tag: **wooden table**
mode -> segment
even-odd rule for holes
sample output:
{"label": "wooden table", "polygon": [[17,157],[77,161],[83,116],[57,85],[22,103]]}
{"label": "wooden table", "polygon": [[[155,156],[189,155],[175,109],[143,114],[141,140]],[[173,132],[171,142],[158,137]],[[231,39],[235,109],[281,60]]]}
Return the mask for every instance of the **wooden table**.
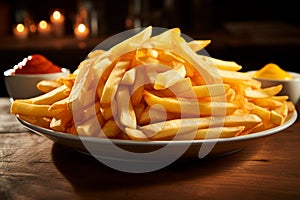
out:
{"label": "wooden table", "polygon": [[[0,133],[0,200],[13,199],[114,199],[246,199],[300,199],[300,122],[299,118],[293,126],[279,133],[263,139],[239,152],[226,156],[210,159],[181,162],[176,162],[165,168],[151,173],[135,174],[126,173],[114,170],[104,165],[97,160],[90,156],[79,153],[61,145],[55,143],[43,136],[36,135],[31,132],[19,129],[18,133]],[[8,100],[2,98],[0,102],[1,110],[1,116],[10,115],[3,104],[9,104]]]}

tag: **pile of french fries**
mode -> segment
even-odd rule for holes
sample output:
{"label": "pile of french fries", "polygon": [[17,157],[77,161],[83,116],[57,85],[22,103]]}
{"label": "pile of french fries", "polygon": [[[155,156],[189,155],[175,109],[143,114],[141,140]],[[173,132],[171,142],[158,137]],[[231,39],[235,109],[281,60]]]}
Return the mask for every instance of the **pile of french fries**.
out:
{"label": "pile of french fries", "polygon": [[[41,81],[37,86],[45,94],[29,99],[19,99],[12,102],[11,113],[16,114],[21,118],[35,125],[61,132],[86,136],[148,141],[153,140],[170,140],[177,139],[182,140],[233,137],[253,133],[282,125],[288,117],[289,113],[294,112],[295,108],[292,102],[288,101],[288,96],[277,96],[282,89],[282,85],[266,88],[261,88],[261,83],[253,79],[250,74],[239,71],[243,68],[235,62],[222,60],[195,53],[209,45],[210,40],[195,40],[188,42],[183,39],[179,29],[170,29],[156,36],[152,36],[152,27],[148,27],[139,33],[113,47],[109,51],[97,50],[90,53],[87,59],[81,62],[77,69],[67,77],[52,81]],[[101,126],[101,130],[95,128],[97,124]],[[74,118],[74,114],[81,117]]]}

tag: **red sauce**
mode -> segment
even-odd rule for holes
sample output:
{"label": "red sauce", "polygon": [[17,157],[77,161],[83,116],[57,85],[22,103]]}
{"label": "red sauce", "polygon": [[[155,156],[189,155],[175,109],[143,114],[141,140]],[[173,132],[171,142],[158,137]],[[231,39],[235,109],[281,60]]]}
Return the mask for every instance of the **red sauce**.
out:
{"label": "red sauce", "polygon": [[35,55],[31,55],[26,58],[23,59],[23,61],[19,62],[18,65],[14,66],[14,70],[13,73],[16,74],[41,74],[52,73],[61,72],[62,70],[61,68],[54,64],[46,58],[43,56],[39,54],[33,54]]}

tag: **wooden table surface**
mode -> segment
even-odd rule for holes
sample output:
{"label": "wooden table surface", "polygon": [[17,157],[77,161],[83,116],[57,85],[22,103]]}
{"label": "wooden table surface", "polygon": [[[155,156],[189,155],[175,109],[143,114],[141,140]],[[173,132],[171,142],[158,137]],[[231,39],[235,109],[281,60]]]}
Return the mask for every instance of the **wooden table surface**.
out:
{"label": "wooden table surface", "polygon": [[[43,136],[37,135],[25,130],[20,129],[17,133],[9,132],[0,133],[0,200],[13,199],[114,199],[236,199],[300,199],[300,120],[298,119],[291,127],[279,133],[257,141],[254,145],[247,147],[241,151],[230,155],[215,158],[182,162],[176,162],[163,169],[153,172],[136,174],[117,171],[108,167],[92,157],[75,151],[54,142]],[[1,99],[1,116],[10,115],[2,104],[8,99]],[[3,119],[0,123],[4,123]]]}

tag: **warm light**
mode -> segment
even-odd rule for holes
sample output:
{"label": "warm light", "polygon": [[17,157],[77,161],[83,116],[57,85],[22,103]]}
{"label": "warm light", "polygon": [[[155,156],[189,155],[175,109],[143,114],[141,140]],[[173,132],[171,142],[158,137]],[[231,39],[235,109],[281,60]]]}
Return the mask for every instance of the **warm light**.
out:
{"label": "warm light", "polygon": [[16,30],[19,32],[24,32],[25,28],[23,24],[19,24],[16,26]]}
{"label": "warm light", "polygon": [[64,34],[65,30],[65,18],[61,11],[57,10],[54,10],[51,15],[50,18],[50,19],[52,30],[55,36],[62,36]]}
{"label": "warm light", "polygon": [[74,30],[74,35],[75,33],[76,38],[80,39],[84,39],[88,37],[89,33],[89,29],[85,24],[81,23],[77,25]]}
{"label": "warm light", "polygon": [[49,24],[44,20],[43,20],[39,22],[38,27],[38,31],[40,35],[44,35],[45,36],[50,34],[51,32],[51,25]]}
{"label": "warm light", "polygon": [[60,12],[58,11],[54,11],[53,14],[53,18],[56,20],[60,20],[60,19],[62,16]]}
{"label": "warm light", "polygon": [[37,28],[35,24],[31,24],[29,27],[29,30],[31,33],[35,33],[37,30]]}
{"label": "warm light", "polygon": [[44,20],[43,20],[39,22],[39,27],[42,29],[46,29],[48,25],[46,21]]}
{"label": "warm light", "polygon": [[20,23],[18,24],[17,25],[13,27],[13,33],[15,37],[19,39],[23,39],[27,38],[27,37],[29,33],[28,28],[23,25],[25,24]]}
{"label": "warm light", "polygon": [[86,26],[83,24],[79,24],[77,28],[80,33],[84,33],[86,30]]}

